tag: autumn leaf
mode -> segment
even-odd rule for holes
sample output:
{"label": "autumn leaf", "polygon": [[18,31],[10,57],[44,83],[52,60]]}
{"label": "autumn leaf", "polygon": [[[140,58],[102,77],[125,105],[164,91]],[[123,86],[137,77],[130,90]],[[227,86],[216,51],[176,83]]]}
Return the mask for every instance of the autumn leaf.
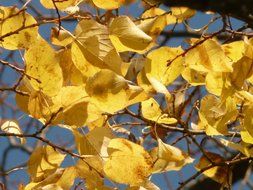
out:
{"label": "autumn leaf", "polygon": [[[18,121],[8,120],[4,122],[0,127],[1,130],[7,133],[13,133],[18,135],[22,135],[23,133],[17,122]],[[26,143],[26,139],[21,137],[19,137],[21,144],[25,144]]]}
{"label": "autumn leaf", "polygon": [[142,102],[141,104],[142,110],[142,114],[144,118],[151,120],[158,123],[171,124],[173,124],[177,122],[177,119],[173,118],[174,117],[169,117],[169,115],[161,112],[163,111],[160,108],[158,103],[152,98],[149,98],[151,99]]}
{"label": "autumn leaf", "polygon": [[[217,41],[210,39],[208,39],[203,43],[193,48],[186,53],[185,60],[186,65],[187,65],[192,69],[199,71],[206,72],[210,71],[219,72],[232,72],[233,70],[232,65],[232,61],[226,56],[224,51],[223,51],[221,46]],[[198,41],[194,42],[198,44]]]}
{"label": "autumn leaf", "polygon": [[55,3],[52,2],[54,1],[40,0],[40,3],[45,7],[49,9],[55,9],[57,6],[57,9],[63,10],[71,6],[73,6],[77,4],[78,4],[78,2],[82,1],[80,0],[61,0],[55,1]]}
{"label": "autumn leaf", "polygon": [[80,155],[99,155],[102,159],[107,157],[108,155],[106,150],[110,140],[114,138],[114,136],[111,129],[109,127],[105,126],[101,127],[98,127],[89,132],[87,135],[83,135],[80,133],[76,131],[74,131],[74,133],[76,144],[78,150]]}
{"label": "autumn leaf", "polygon": [[151,155],[154,161],[153,169],[152,173],[157,173],[164,172],[168,171],[175,170],[177,171],[182,169],[185,165],[192,163],[195,160],[188,155],[184,152],[178,148],[165,143],[160,139],[158,139],[158,147],[157,147],[152,150],[151,151]]}
{"label": "autumn leaf", "polygon": [[199,126],[200,130],[201,128],[205,130],[207,135],[222,135],[227,134],[228,129],[226,125],[230,122],[234,120],[238,112],[237,111],[235,101],[234,103],[233,98],[229,97],[227,98],[226,103],[222,104],[221,100],[215,96],[213,95],[208,95],[201,99],[201,106],[199,112],[200,121],[199,122]]}
{"label": "autumn leaf", "polygon": [[25,48],[29,48],[29,46],[35,42],[38,34],[38,28],[36,20],[29,14],[27,12],[16,9],[18,8],[12,7],[2,7],[1,5],[0,10],[0,35],[2,39],[1,38],[0,46],[7,49],[12,50],[20,49]]}
{"label": "autumn leaf", "polygon": [[95,5],[99,8],[105,9],[107,10],[116,9],[125,4],[129,2],[129,0],[106,0],[108,1],[100,0],[92,0]]}
{"label": "autumn leaf", "polygon": [[107,177],[115,182],[129,184],[135,186],[143,184],[150,174],[151,174],[152,160],[149,154],[145,151],[143,147],[137,144],[133,143],[125,139],[117,138],[111,140],[108,146],[107,150],[109,155],[109,159],[106,162],[103,169]]}
{"label": "autumn leaf", "polygon": [[39,38],[36,43],[32,44],[29,48],[25,53],[24,58],[25,58],[26,70],[26,74],[32,77],[30,80],[30,83],[34,90],[38,91],[42,91],[45,94],[49,96],[53,96],[57,94],[61,88],[62,87],[63,79],[62,72],[61,68],[59,64],[59,58],[57,54],[53,48],[43,39]]}
{"label": "autumn leaf", "polygon": [[152,41],[152,38],[138,28],[130,18],[126,16],[121,16],[116,18],[111,22],[111,23],[109,27],[109,36],[114,46],[118,52],[131,51],[136,52],[140,52],[146,50],[149,46]]}
{"label": "autumn leaf", "polygon": [[29,173],[32,180],[32,181],[37,182],[41,181],[47,177],[55,172],[58,168],[65,157],[65,155],[58,152],[52,147],[50,146],[44,146],[36,148],[30,157],[28,163],[28,173]]}

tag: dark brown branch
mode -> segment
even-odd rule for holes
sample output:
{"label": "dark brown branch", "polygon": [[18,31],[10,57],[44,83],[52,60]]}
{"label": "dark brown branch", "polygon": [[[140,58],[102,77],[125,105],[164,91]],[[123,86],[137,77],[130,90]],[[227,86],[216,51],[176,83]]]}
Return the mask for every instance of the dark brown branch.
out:
{"label": "dark brown branch", "polygon": [[218,13],[222,15],[229,15],[247,23],[249,26],[253,26],[253,11],[252,0],[225,0],[221,1],[217,0],[169,0],[158,0],[158,2],[162,2],[165,5],[170,7],[177,6],[182,6],[187,7],[201,11],[205,12],[206,11],[212,11]]}

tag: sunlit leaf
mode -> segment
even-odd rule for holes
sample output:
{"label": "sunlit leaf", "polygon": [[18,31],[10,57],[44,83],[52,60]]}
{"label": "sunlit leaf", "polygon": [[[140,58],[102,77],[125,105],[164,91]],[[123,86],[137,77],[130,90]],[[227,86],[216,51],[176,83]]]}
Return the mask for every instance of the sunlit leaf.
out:
{"label": "sunlit leaf", "polygon": [[209,72],[206,76],[206,81],[205,79],[206,87],[207,91],[215,95],[220,96],[221,96],[222,92],[223,92],[223,88],[225,84],[224,84],[226,81],[226,75],[225,73],[217,72]]}
{"label": "sunlit leaf", "polygon": [[52,28],[51,31],[51,40],[54,45],[62,46],[66,47],[67,46],[74,41],[73,37],[69,34],[71,33],[65,30],[60,30],[60,32],[58,28]]}
{"label": "sunlit leaf", "polygon": [[119,138],[111,140],[108,146],[108,150],[109,158],[106,162],[104,166],[104,171],[107,177],[112,180],[119,183],[129,184],[134,186],[143,184],[150,174],[151,174],[152,160],[149,154],[145,151],[143,147],[128,140]]}
{"label": "sunlit leaf", "polygon": [[95,5],[99,8],[105,9],[107,10],[116,9],[128,2],[130,1],[128,0],[105,0],[107,1],[101,0],[92,0]]}
{"label": "sunlit leaf", "polygon": [[[38,28],[36,25],[37,23],[35,19],[29,14],[24,11],[21,11],[14,7],[0,7],[0,36],[4,39],[1,39],[0,44],[1,47],[11,50],[25,48],[27,49],[30,45],[36,41],[36,38],[38,34]],[[2,37],[6,35],[5,39]]]}
{"label": "sunlit leaf", "polygon": [[62,72],[61,68],[59,64],[59,58],[56,53],[44,39],[40,38],[39,38],[36,43],[32,44],[28,50],[26,51],[24,56],[26,63],[26,73],[33,78],[30,79],[30,83],[34,90],[38,91],[42,91],[43,93],[47,95],[52,96],[56,95],[58,93],[62,86],[63,80]]}
{"label": "sunlit leaf", "polygon": [[36,182],[41,181],[47,177],[55,172],[60,165],[63,160],[64,160],[65,156],[65,155],[60,153],[50,146],[43,146],[35,149],[29,159],[28,164],[28,173],[29,173],[32,180],[32,181]]}
{"label": "sunlit leaf", "polygon": [[90,101],[96,105],[103,111],[109,113],[113,113],[122,109],[127,106],[128,99],[128,95],[126,92],[127,87],[127,83],[125,79],[124,78],[109,70],[101,70],[101,71],[97,73],[92,77],[88,78],[86,88],[86,90],[91,99]]}
{"label": "sunlit leaf", "polygon": [[[253,119],[252,115],[253,111],[253,107],[252,106],[248,106],[250,107],[246,107],[243,111],[244,115],[244,120],[243,124],[244,128],[249,134],[252,138],[253,136],[253,128],[252,130],[253,123]],[[252,141],[251,143],[253,143]]]}
{"label": "sunlit leaf", "polygon": [[183,66],[183,60],[182,58],[178,58],[168,65],[168,61],[172,60],[174,58],[178,55],[184,51],[179,47],[175,48],[166,47],[162,47],[160,48],[155,50],[149,53],[147,57],[148,58],[144,65],[145,71],[148,74],[155,78],[159,81],[166,86],[172,83],[181,73],[184,67]]}
{"label": "sunlit leaf", "polygon": [[194,160],[187,154],[178,148],[165,143],[160,139],[158,139],[158,147],[153,149],[151,152],[151,155],[154,161],[154,164],[152,173],[157,173],[169,171],[174,170],[179,170],[186,165],[192,163]]}
{"label": "sunlit leaf", "polygon": [[[13,120],[8,120],[4,122],[0,127],[1,130],[7,133],[11,133],[18,134],[18,135],[22,134],[22,131],[17,122]],[[21,144],[25,144],[26,140],[25,138],[20,138]]]}
{"label": "sunlit leaf", "polygon": [[60,58],[60,65],[62,70],[63,78],[63,84],[64,86],[73,85],[73,86],[77,85],[83,85],[85,81],[85,78],[80,71],[81,70],[78,70],[72,60],[71,51],[70,49],[65,49],[57,53]]}
{"label": "sunlit leaf", "polygon": [[227,98],[226,103],[222,104],[220,99],[213,95],[208,95],[201,99],[201,106],[199,112],[199,116],[200,120],[199,125],[203,127],[208,135],[216,135],[227,134],[227,124],[230,122],[235,120],[237,113],[236,104],[233,100],[233,98],[229,97]]}
{"label": "sunlit leaf", "polygon": [[86,76],[90,76],[99,70],[97,68],[103,69],[104,68],[108,68],[112,70],[118,74],[121,74],[121,67],[122,61],[119,55],[113,45],[109,37],[109,33],[107,27],[99,23],[94,20],[81,20],[78,24],[75,30],[76,41],[72,45],[72,54],[74,63],[79,70]]}
{"label": "sunlit leaf", "polygon": [[195,15],[196,11],[186,7],[171,7],[172,15],[176,17],[179,21],[179,22],[190,18]]}
{"label": "sunlit leaf", "polygon": [[78,160],[78,161],[75,167],[76,167],[78,174],[79,177],[85,179],[87,189],[95,189],[99,187],[103,190],[101,187],[103,187],[103,179],[101,175],[103,172],[102,168],[103,170],[102,159],[98,156],[90,156],[82,160]]}
{"label": "sunlit leaf", "polygon": [[186,67],[182,72],[182,74],[181,72],[183,78],[192,85],[194,86],[203,85],[205,84],[205,80],[206,74],[205,72],[200,72],[195,70],[188,67]]}
{"label": "sunlit leaf", "polygon": [[162,110],[160,108],[158,103],[152,98],[148,99],[150,100],[143,101],[141,104],[142,108],[142,115],[147,119],[154,121],[158,123],[171,124],[175,123],[178,121],[174,118],[169,116],[168,114],[162,113]]}
{"label": "sunlit leaf", "polygon": [[[223,51],[221,46],[217,41],[210,39],[208,39],[203,43],[193,48],[189,51],[187,53],[185,57],[185,62],[190,68],[195,70],[198,71],[206,72],[210,71],[219,72],[232,72],[233,69],[231,60],[226,56],[224,51]],[[194,42],[198,44],[198,41]]]}
{"label": "sunlit leaf", "polygon": [[102,157],[100,158],[106,158],[108,155],[106,150],[110,140],[114,138],[114,136],[111,129],[109,127],[105,126],[101,127],[98,127],[89,132],[88,134],[84,135],[76,131],[74,133],[76,144],[78,150],[80,155],[98,155]]}
{"label": "sunlit leaf", "polygon": [[252,76],[253,72],[253,60],[251,58],[244,56],[243,57],[233,64],[233,71],[230,75],[232,85],[236,88],[240,90],[243,85],[245,80],[251,76]]}
{"label": "sunlit leaf", "polygon": [[168,25],[173,24],[177,22],[177,18],[170,13],[167,12],[161,9],[156,7],[152,7],[144,12],[141,17],[143,17],[139,25],[138,23],[138,27],[143,31],[149,35],[151,36],[155,36],[159,35],[162,30]]}
{"label": "sunlit leaf", "polygon": [[88,116],[88,112],[87,109],[89,98],[83,86],[68,86],[66,87],[62,87],[62,88],[58,94],[52,100],[54,106],[51,108],[56,112],[61,109],[63,110],[58,114],[57,115],[54,121],[55,123],[59,123],[63,120],[65,124],[70,125],[81,126],[85,124]]}
{"label": "sunlit leaf", "polygon": [[242,58],[244,51],[245,47],[244,49],[244,41],[234,41],[236,42],[232,42],[227,44],[222,45],[222,47],[226,55],[227,56],[234,62],[235,62]]}
{"label": "sunlit leaf", "polygon": [[131,51],[136,52],[140,52],[144,50],[149,46],[153,39],[137,27],[129,17],[125,16],[121,16],[116,18],[115,18],[112,22],[109,27],[109,35],[112,42],[118,52]]}
{"label": "sunlit leaf", "polygon": [[71,6],[73,6],[77,4],[77,3],[81,1],[82,0],[59,0],[55,1],[55,6],[53,2],[54,1],[49,0],[51,1],[45,0],[40,0],[40,3],[45,7],[49,9],[55,9],[57,6],[57,9],[62,10],[63,10]]}
{"label": "sunlit leaf", "polygon": [[68,167],[64,169],[62,168],[57,169],[54,173],[51,174],[41,181],[37,182],[32,182],[27,185],[24,190],[32,190],[36,189],[47,190],[61,190],[70,189],[74,183],[75,178],[78,177],[77,172],[75,167]]}

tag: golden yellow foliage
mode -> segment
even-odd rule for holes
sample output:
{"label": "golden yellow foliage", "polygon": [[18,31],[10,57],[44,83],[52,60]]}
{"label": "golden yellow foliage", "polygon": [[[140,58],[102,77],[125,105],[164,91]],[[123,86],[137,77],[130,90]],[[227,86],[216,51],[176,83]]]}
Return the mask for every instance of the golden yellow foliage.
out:
{"label": "golden yellow foliage", "polygon": [[36,20],[29,14],[27,12],[16,9],[18,8],[12,7],[2,7],[1,5],[0,10],[0,35],[1,37],[0,46],[7,49],[12,50],[27,48],[36,41],[36,38],[38,34],[38,28]]}
{"label": "golden yellow foliage", "polygon": [[130,51],[137,52],[141,52],[147,49],[151,43],[152,42],[152,38],[145,33],[135,25],[135,24],[129,17],[125,16],[121,16],[116,18],[110,23],[109,28],[109,36],[114,46],[118,52]]}
{"label": "golden yellow foliage", "polygon": [[52,147],[50,146],[43,146],[35,149],[30,158],[28,162],[28,172],[33,182],[37,182],[41,181],[46,178],[50,175],[54,173],[58,168],[65,157],[65,155],[58,152]]}
{"label": "golden yellow foliage", "polygon": [[152,172],[155,173],[165,172],[167,171],[176,170],[176,171],[181,169],[186,165],[191,163],[195,160],[188,155],[184,152],[178,148],[165,143],[160,139],[158,139],[158,147],[154,148],[151,152],[151,155],[154,161],[153,170]]}
{"label": "golden yellow foliage", "polygon": [[57,94],[61,88],[63,84],[63,80],[62,71],[59,62],[60,61],[58,56],[54,49],[43,39],[40,36],[35,43],[33,43],[25,53],[24,58],[25,58],[26,70],[26,74],[27,74],[33,78],[30,79],[30,83],[34,90],[43,92],[45,94],[49,96],[53,96]]}
{"label": "golden yellow foliage", "polygon": [[159,104],[152,98],[149,98],[151,99],[142,102],[141,104],[142,110],[142,114],[144,118],[154,121],[158,123],[173,124],[177,122],[177,119],[173,118],[174,117],[169,117],[169,115],[164,113],[161,112],[163,111],[159,108]]}
{"label": "golden yellow foliage", "polygon": [[107,151],[108,149],[109,158],[106,162],[104,166],[104,171],[107,177],[115,182],[129,184],[133,186],[137,186],[143,184],[148,177],[151,173],[152,169],[152,159],[149,154],[145,151],[143,147],[137,144],[131,142],[125,139],[117,138],[111,140],[108,146]]}
{"label": "golden yellow foliage", "polygon": [[83,0],[61,0],[55,1],[55,6],[53,2],[53,1],[44,0],[40,0],[40,3],[45,7],[49,9],[55,9],[56,7],[61,10],[63,10],[71,6],[73,6],[77,4],[79,4],[77,3]]}

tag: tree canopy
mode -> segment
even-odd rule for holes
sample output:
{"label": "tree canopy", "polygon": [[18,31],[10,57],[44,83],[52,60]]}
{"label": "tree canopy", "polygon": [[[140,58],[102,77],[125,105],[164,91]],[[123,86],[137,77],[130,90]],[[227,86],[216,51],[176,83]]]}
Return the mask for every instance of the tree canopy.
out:
{"label": "tree canopy", "polygon": [[[2,190],[10,189],[29,190],[106,189],[146,190],[171,189],[188,189],[219,188],[232,189],[238,180],[242,188],[253,188],[250,178],[251,172],[253,133],[253,56],[252,7],[249,0],[219,2],[215,0],[209,1],[163,0],[41,0],[37,2],[30,0],[15,0],[0,5],[0,99],[1,105],[0,116],[0,173]],[[154,176],[164,179],[165,185],[153,180]],[[25,175],[29,176],[29,180],[24,179]]]}

